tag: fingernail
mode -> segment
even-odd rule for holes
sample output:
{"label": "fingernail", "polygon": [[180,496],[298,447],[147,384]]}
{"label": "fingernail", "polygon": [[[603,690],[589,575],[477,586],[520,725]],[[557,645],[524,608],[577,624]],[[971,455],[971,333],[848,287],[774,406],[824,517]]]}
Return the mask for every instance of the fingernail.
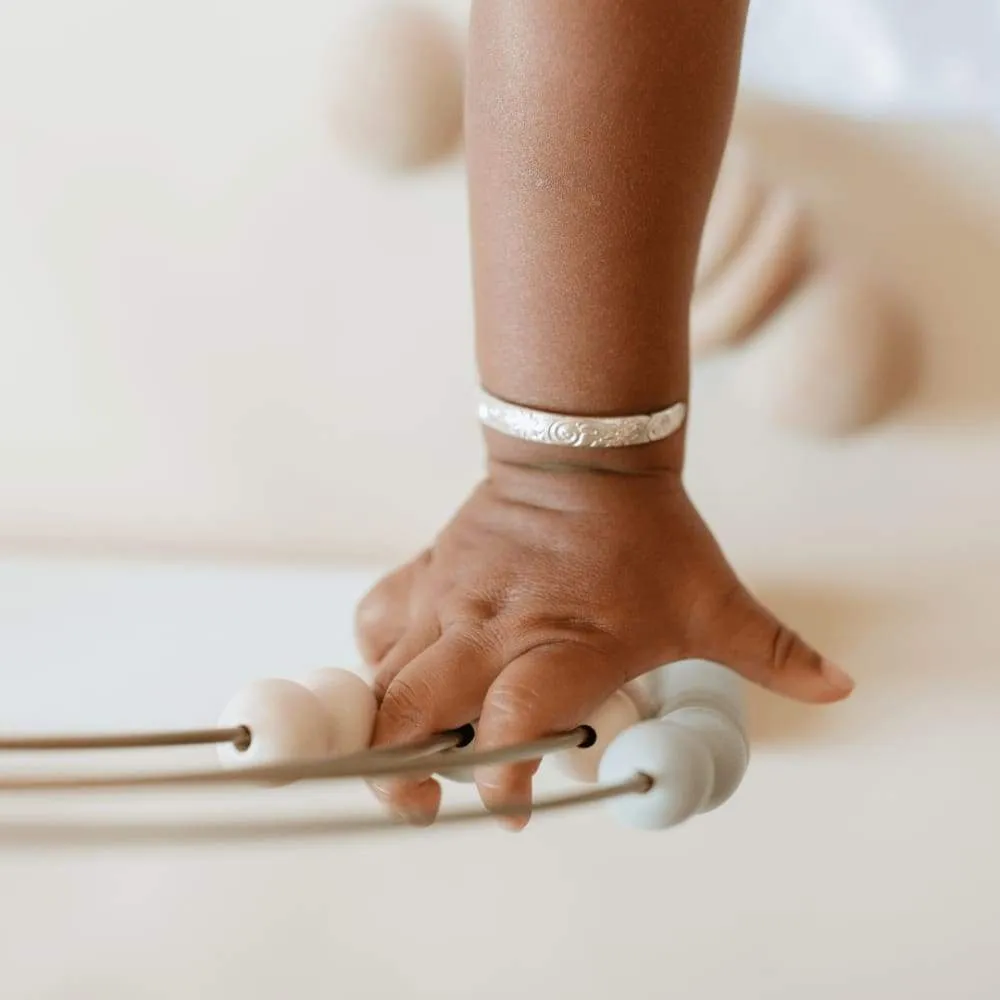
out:
{"label": "fingernail", "polygon": [[389,784],[382,783],[369,780],[368,784],[380,804],[398,821],[412,826],[425,827],[431,825],[436,817],[417,807],[406,803],[405,800],[401,805],[393,800],[393,787]]}
{"label": "fingernail", "polygon": [[390,789],[387,785],[369,781],[369,786],[379,803],[398,820],[405,822],[411,822],[410,816],[392,801],[392,794]]}
{"label": "fingernail", "polygon": [[856,685],[852,677],[839,667],[829,661],[824,660],[821,669],[822,676],[830,686],[839,692],[847,694],[853,691]]}
{"label": "fingernail", "polygon": [[404,822],[415,827],[428,827],[432,825],[435,818],[419,810],[402,808],[395,810],[395,814]]}
{"label": "fingernail", "polygon": [[497,817],[499,826],[505,831],[513,833],[519,833],[525,828],[528,822],[528,817],[521,815],[502,815]]}
{"label": "fingernail", "polygon": [[[476,774],[477,785],[482,789],[487,789],[495,793],[501,793],[496,796],[504,802],[501,806],[499,802],[495,808],[512,810],[508,812],[499,811],[495,813],[495,819],[500,828],[515,833],[524,829],[528,823],[531,804],[529,790],[523,803],[516,802],[526,793],[518,794],[518,790],[510,787],[508,769],[502,766],[495,766],[477,769]],[[510,801],[513,795],[514,801]]]}

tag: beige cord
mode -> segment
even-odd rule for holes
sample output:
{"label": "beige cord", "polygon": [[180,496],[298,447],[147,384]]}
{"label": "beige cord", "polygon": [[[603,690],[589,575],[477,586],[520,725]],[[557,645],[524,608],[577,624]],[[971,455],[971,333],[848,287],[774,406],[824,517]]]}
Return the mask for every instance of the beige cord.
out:
{"label": "beige cord", "polygon": [[[456,770],[539,759],[546,754],[580,746],[591,740],[592,732],[588,727],[580,727],[568,733],[485,752],[464,751],[452,757],[452,753],[459,744],[460,736],[455,733],[444,734],[414,746],[378,749],[343,757],[283,765],[260,765],[230,770],[197,770],[110,774],[22,776],[0,778],[0,794],[23,792],[69,792],[93,790],[134,790],[169,787],[198,786],[219,786],[239,784],[284,784],[298,781],[358,779]],[[432,767],[428,767],[427,756],[437,756]]]}
{"label": "beige cord", "polygon": [[25,752],[155,748],[228,743],[233,743],[237,749],[245,750],[250,744],[250,732],[245,726],[228,728],[176,731],[124,733],[100,733],[81,735],[64,735],[17,737],[0,737],[0,751]]}
{"label": "beige cord", "polygon": [[[134,821],[40,821],[0,820],[0,847],[40,849],[141,847],[146,846],[191,846],[315,839],[336,835],[378,834],[395,831],[416,829],[389,816],[367,816],[321,817],[308,818],[180,822]],[[653,780],[646,774],[638,774],[620,784],[577,792],[536,802],[530,807],[497,808],[490,813],[474,807],[440,814],[435,825],[454,826],[483,822],[497,817],[556,812],[629,795],[646,794],[653,786]]]}

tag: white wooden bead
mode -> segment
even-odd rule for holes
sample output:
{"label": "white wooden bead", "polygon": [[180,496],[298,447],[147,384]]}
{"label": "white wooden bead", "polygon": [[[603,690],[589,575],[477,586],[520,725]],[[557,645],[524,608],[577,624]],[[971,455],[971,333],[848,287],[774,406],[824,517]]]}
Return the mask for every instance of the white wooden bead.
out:
{"label": "white wooden bead", "polygon": [[332,58],[331,117],[336,140],[359,156],[384,170],[414,169],[447,154],[456,145],[461,134],[463,113],[464,66],[460,47],[449,26],[435,11],[411,4],[382,2],[369,8],[341,37]]}
{"label": "white wooden bead", "polygon": [[377,704],[374,694],[368,684],[358,675],[348,670],[329,668],[323,668],[313,672],[301,683],[320,700],[329,717],[329,732],[328,753],[332,756],[342,756],[363,751],[370,746],[377,710]]}
{"label": "white wooden bead", "polygon": [[330,727],[327,713],[317,696],[301,685],[285,679],[266,679],[252,682],[229,703],[220,717],[219,726],[223,728],[246,726],[251,734],[250,746],[243,752],[231,744],[219,745],[219,758],[226,767],[241,767],[253,765],[281,765],[322,758],[327,754]]}
{"label": "white wooden bead", "polygon": [[653,779],[653,787],[647,793],[622,796],[609,800],[609,809],[620,823],[640,829],[665,829],[679,824],[702,811],[709,801],[714,786],[714,769],[712,757],[702,737],[686,728],[660,718],[639,723],[622,732],[605,751],[599,770],[601,784],[620,784],[641,773]]}
{"label": "white wooden bead", "polygon": [[745,731],[745,683],[736,672],[719,664],[704,660],[690,659],[666,665],[650,674],[659,697],[658,716],[690,729],[700,735],[712,756],[715,773],[712,791],[704,811],[717,808],[733,795],[742,781],[749,763],[749,746]]}
{"label": "white wooden bead", "polygon": [[749,763],[749,745],[743,732],[729,714],[713,709],[693,706],[678,709],[663,717],[665,721],[685,727],[699,736],[711,755],[714,769],[714,778],[711,793],[703,809],[706,812],[716,809],[730,799],[741,784]]}
{"label": "white wooden bead", "polygon": [[592,714],[584,723],[595,731],[597,739],[590,747],[569,749],[554,755],[551,762],[567,777],[585,783],[597,782],[600,761],[608,745],[622,732],[640,721],[640,712],[632,698],[623,690],[619,690]]}
{"label": "white wooden bead", "polygon": [[656,715],[664,715],[678,707],[694,705],[712,708],[727,713],[741,729],[745,724],[745,683],[736,672],[722,665],[702,659],[687,659],[662,666],[650,674],[658,702]]}

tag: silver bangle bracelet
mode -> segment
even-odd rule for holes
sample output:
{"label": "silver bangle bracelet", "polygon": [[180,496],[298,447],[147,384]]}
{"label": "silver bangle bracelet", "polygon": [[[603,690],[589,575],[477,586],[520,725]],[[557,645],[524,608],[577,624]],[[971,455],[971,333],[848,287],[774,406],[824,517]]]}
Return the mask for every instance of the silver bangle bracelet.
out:
{"label": "silver bangle bracelet", "polygon": [[485,426],[504,435],[533,443],[580,448],[618,448],[645,445],[665,439],[678,431],[685,421],[687,409],[682,401],[663,410],[649,414],[610,418],[575,416],[535,410],[511,404],[482,391],[478,411],[480,422]]}

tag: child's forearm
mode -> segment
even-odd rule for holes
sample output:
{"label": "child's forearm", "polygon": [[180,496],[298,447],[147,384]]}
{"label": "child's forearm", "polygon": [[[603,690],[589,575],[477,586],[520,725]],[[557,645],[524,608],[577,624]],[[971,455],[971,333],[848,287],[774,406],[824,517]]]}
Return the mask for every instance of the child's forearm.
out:
{"label": "child's forearm", "polygon": [[[470,174],[478,355],[485,389],[513,404],[582,416],[648,414],[687,399],[688,385],[688,311],[700,233],[725,142],[736,84],[746,0],[474,0],[467,133]],[[725,664],[753,682],[805,702],[828,703],[848,697],[854,683],[763,608],[741,584],[678,479],[683,457],[683,433],[644,447],[584,449],[529,444],[488,431],[490,472],[424,554],[385,579],[361,602],[357,631],[366,660],[378,669],[375,747],[408,744],[477,719],[476,747],[486,752],[574,729],[629,682],[661,664],[694,658]],[[487,808],[522,811],[506,820],[518,828],[526,821],[537,760],[475,770],[480,794]],[[441,802],[441,789],[433,778],[382,783],[378,794],[396,813],[412,822],[431,822]],[[599,469],[638,475],[592,474]]]}
{"label": "child's forearm", "polygon": [[[656,411],[688,396],[688,310],[700,235],[731,119],[747,0],[713,0],[709,3],[626,0],[474,0],[472,19],[467,126],[478,355],[483,386],[494,395],[528,407],[581,415],[623,415]],[[655,445],[569,458],[616,468],[681,465],[683,433]],[[552,461],[553,449],[489,435],[491,457],[519,462]]]}

